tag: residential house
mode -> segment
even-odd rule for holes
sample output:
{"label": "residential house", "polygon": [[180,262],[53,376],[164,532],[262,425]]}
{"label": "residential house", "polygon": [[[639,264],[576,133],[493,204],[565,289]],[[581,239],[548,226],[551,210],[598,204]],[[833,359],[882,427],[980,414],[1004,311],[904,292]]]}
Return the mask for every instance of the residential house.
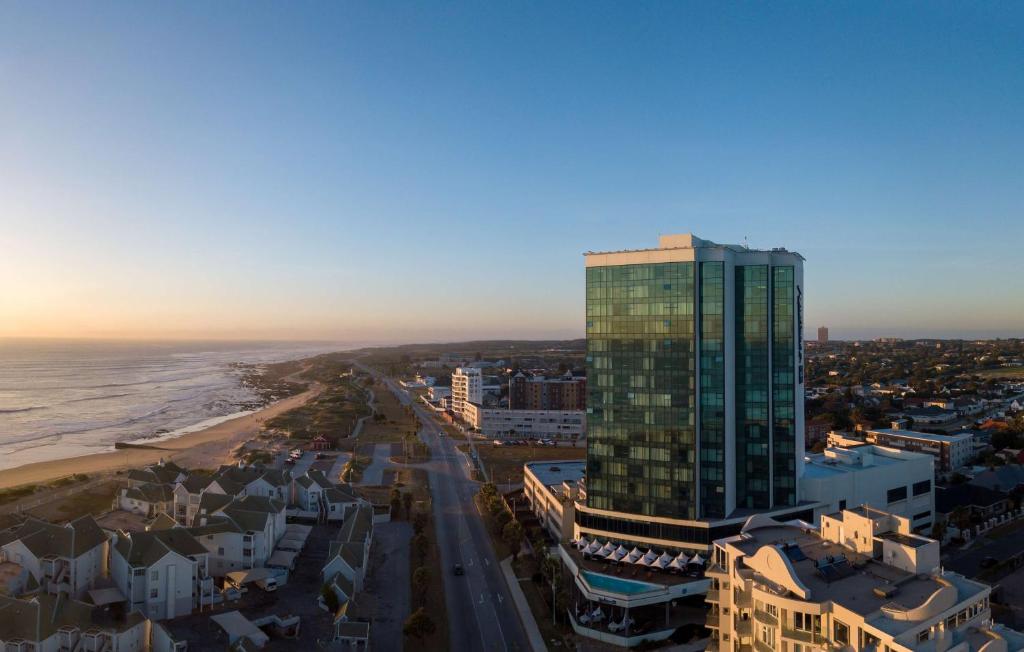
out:
{"label": "residential house", "polygon": [[134,483],[130,482],[128,487],[122,488],[116,503],[116,508],[145,516],[150,518],[162,513],[173,513],[174,499],[174,485],[168,484],[144,483]]}
{"label": "residential house", "polygon": [[130,487],[136,487],[145,484],[175,484],[188,476],[189,472],[173,462],[160,460],[157,464],[149,466],[143,469],[130,469],[127,474]]}
{"label": "residential house", "polygon": [[0,563],[16,564],[27,572],[18,574],[24,581],[13,582],[13,594],[37,587],[45,594],[67,593],[76,598],[82,597],[98,579],[107,574],[108,539],[92,516],[82,516],[62,526],[30,518],[19,526],[0,534]]}
{"label": "residential house", "polygon": [[129,612],[137,611],[154,620],[167,619],[188,614],[201,605],[212,603],[214,591],[213,580],[208,571],[208,550],[182,527],[147,532],[119,533],[111,549],[110,558],[111,579],[126,598],[126,607]]}
{"label": "residential house", "polygon": [[1001,515],[1009,510],[1011,502],[1006,492],[968,483],[936,488],[935,495],[935,509],[938,520],[948,520],[951,514],[959,508],[965,508],[972,521],[984,521]]}
{"label": "residential house", "polygon": [[26,600],[0,596],[0,649],[10,652],[53,652],[73,650],[77,652],[142,652],[149,649],[149,621],[140,613],[124,613],[95,606],[61,595],[41,594]]}
{"label": "residential house", "polygon": [[329,547],[327,562],[322,570],[322,580],[330,585],[338,573],[351,583],[354,593],[362,590],[369,559],[369,552],[372,541],[373,523],[373,507],[368,503],[362,503],[346,510],[345,518],[339,533]]}

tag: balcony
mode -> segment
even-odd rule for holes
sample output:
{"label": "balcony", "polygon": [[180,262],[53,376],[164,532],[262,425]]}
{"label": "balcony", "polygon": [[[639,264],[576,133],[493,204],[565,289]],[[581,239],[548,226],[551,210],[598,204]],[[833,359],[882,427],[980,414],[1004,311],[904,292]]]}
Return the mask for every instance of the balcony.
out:
{"label": "balcony", "polygon": [[720,594],[719,590],[711,589],[707,593],[705,599],[707,602],[716,603],[720,602]]}
{"label": "balcony", "polygon": [[713,613],[709,613],[707,617],[705,625],[709,628],[714,628],[716,629],[720,628],[720,618],[718,614]]}
{"label": "balcony", "polygon": [[775,626],[779,625],[778,624],[778,618],[775,616],[763,610],[755,609],[753,613],[754,613],[754,617],[757,621]]}
{"label": "balcony", "polygon": [[734,628],[737,636],[742,639],[751,637],[752,629],[752,625],[750,619],[736,621],[735,628]]}
{"label": "balcony", "polygon": [[821,644],[827,641],[821,634],[815,634],[809,631],[803,630],[797,630],[787,627],[782,627],[782,637],[803,643],[812,644]]}
{"label": "balcony", "polygon": [[770,645],[759,640],[759,639],[754,641],[754,648],[756,652],[776,652],[776,650]]}

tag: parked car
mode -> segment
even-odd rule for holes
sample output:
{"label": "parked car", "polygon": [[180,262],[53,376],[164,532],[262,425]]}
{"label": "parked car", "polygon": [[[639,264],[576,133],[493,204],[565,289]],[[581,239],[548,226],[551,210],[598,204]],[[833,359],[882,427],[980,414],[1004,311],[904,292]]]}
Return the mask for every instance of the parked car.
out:
{"label": "parked car", "polygon": [[260,588],[267,592],[271,592],[276,591],[277,587],[278,587],[276,579],[277,578],[271,577],[260,579],[255,581],[255,584]]}
{"label": "parked car", "polygon": [[453,567],[453,571],[454,575],[459,576],[464,575],[464,566],[460,563],[455,563]]}

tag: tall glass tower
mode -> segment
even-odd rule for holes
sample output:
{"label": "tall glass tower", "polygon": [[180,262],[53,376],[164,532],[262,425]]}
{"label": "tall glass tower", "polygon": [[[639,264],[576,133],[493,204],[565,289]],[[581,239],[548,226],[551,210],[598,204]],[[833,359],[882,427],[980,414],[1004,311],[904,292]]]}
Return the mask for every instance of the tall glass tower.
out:
{"label": "tall glass tower", "polygon": [[[688,235],[662,236],[657,249],[586,254],[587,410],[588,444],[586,494],[576,521],[594,531],[644,533],[649,540],[692,540],[686,528],[760,512],[798,507],[797,482],[803,458],[802,256],[782,249],[762,251],[735,245],[720,245]],[[616,518],[632,519],[636,525],[610,524]]]}

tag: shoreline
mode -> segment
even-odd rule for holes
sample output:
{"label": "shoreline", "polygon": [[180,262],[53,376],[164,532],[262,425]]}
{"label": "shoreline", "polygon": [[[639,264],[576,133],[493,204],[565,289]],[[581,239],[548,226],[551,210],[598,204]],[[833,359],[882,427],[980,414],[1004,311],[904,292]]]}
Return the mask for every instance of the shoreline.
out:
{"label": "shoreline", "polygon": [[112,473],[119,470],[141,467],[158,462],[162,458],[166,461],[172,460],[186,468],[215,468],[228,460],[234,448],[257,435],[262,429],[263,421],[302,405],[320,393],[322,386],[313,382],[308,389],[296,395],[282,399],[264,407],[176,437],[161,440],[145,439],[136,442],[159,448],[125,448],[113,451],[31,463],[0,471],[0,489],[29,484],[40,484],[78,473],[94,475]]}

